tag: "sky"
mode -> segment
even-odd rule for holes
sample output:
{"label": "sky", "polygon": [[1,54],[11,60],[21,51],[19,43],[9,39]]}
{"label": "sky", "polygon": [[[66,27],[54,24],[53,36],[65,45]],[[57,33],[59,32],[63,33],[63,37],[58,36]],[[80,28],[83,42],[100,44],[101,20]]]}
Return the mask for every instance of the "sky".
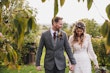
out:
{"label": "sky", "polygon": [[[91,9],[88,11],[87,7],[87,3],[86,0],[83,2],[83,0],[79,0],[81,1],[79,3],[78,0],[65,0],[65,4],[61,7],[59,7],[59,11],[57,15],[58,16],[63,17],[63,21],[67,23],[71,24],[79,20],[84,18],[93,19],[98,23],[101,24],[103,23],[105,19],[108,19],[106,13],[106,11],[105,10],[107,5],[110,4],[110,0],[94,0],[94,4],[93,2]],[[29,2],[29,6],[33,7],[31,8],[36,8],[38,13],[37,12],[37,16],[36,19],[38,23],[43,24],[51,24],[51,19],[53,18],[54,10],[54,5],[53,7],[54,3],[54,0],[46,0],[46,2],[44,3],[41,2],[41,0],[26,0]],[[102,17],[102,16],[105,18],[104,20]]]}

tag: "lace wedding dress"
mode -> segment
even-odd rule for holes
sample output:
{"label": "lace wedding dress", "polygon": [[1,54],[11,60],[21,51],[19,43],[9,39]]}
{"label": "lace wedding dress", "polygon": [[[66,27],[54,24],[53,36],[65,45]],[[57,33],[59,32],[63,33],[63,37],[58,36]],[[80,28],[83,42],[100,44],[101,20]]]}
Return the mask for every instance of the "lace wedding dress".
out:
{"label": "lace wedding dress", "polygon": [[91,68],[91,59],[95,65],[98,65],[97,57],[96,56],[93,49],[91,41],[91,38],[89,34],[85,34],[85,38],[83,43],[82,46],[78,44],[80,43],[74,43],[74,45],[72,44],[73,36],[70,36],[69,41],[69,43],[71,47],[73,52],[73,56],[75,57],[76,63],[74,70],[75,71],[69,71],[69,73],[92,73]]}

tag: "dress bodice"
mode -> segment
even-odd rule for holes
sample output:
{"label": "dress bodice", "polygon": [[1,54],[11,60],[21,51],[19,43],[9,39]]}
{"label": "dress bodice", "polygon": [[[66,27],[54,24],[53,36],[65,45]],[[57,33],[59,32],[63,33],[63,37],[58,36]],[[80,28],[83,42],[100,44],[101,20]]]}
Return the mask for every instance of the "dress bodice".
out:
{"label": "dress bodice", "polygon": [[84,40],[82,44],[82,46],[77,42],[73,44],[72,41],[73,43],[73,36],[74,35],[70,36],[69,41],[70,46],[73,52],[73,54],[87,53],[90,58],[94,63],[96,65],[98,65],[97,57],[93,49],[91,40],[91,36],[89,34],[85,34],[84,38],[85,36]]}
{"label": "dress bodice", "polygon": [[74,49],[71,49],[75,52],[74,53],[87,52],[88,48],[89,39],[88,36],[85,36],[84,42],[83,42],[82,46],[78,43],[71,44],[71,47]]}

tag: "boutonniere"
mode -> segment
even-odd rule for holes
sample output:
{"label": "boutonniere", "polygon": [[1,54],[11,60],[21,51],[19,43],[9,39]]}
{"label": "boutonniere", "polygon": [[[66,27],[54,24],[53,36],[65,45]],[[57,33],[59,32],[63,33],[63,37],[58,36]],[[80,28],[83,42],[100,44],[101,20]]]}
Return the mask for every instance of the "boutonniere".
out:
{"label": "boutonniere", "polygon": [[58,37],[61,41],[62,39],[63,33],[60,31],[58,33]]}

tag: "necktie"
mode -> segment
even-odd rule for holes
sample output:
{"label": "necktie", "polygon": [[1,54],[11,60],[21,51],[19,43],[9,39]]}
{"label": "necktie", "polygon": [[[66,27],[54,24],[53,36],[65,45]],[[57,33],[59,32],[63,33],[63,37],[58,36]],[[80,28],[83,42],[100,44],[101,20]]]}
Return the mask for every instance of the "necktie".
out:
{"label": "necktie", "polygon": [[53,35],[54,41],[56,38],[56,32],[54,32]]}

